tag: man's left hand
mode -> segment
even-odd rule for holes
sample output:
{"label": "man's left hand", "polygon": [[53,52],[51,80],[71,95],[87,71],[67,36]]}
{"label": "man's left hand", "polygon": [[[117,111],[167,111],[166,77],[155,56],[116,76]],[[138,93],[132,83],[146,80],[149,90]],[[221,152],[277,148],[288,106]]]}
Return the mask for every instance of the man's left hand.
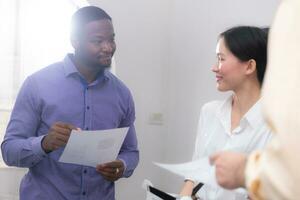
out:
{"label": "man's left hand", "polygon": [[240,187],[245,187],[245,167],[247,159],[246,155],[242,154],[243,153],[229,152],[218,152],[210,157],[210,162],[215,165],[216,171],[216,177],[218,184],[227,189],[234,189]]}
{"label": "man's left hand", "polygon": [[111,162],[99,165],[96,166],[96,171],[102,175],[105,179],[112,182],[117,180],[122,177],[122,176],[124,172],[124,163],[120,160],[116,160]]}

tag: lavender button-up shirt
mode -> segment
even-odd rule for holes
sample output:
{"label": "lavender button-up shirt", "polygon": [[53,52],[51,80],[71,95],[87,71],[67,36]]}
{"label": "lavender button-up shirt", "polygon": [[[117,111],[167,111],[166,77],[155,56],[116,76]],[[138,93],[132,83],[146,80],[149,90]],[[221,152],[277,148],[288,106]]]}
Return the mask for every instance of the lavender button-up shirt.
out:
{"label": "lavender button-up shirt", "polygon": [[135,113],[133,100],[129,90],[121,81],[108,71],[103,72],[93,83],[89,84],[84,79],[77,70],[70,58],[72,55],[70,54],[65,57],[64,61],[56,63],[45,68],[27,78],[22,87],[17,98],[6,133],[4,140],[1,146],[2,153],[4,160],[8,165],[13,166],[29,168],[29,172],[23,177],[20,187],[20,200],[59,200],[63,199],[72,200],[82,200],[86,199],[93,200],[110,200],[115,199],[114,190],[114,183],[106,180],[92,167],[57,162],[65,148],[61,148],[50,153],[46,154],[41,147],[41,141],[52,125],[58,121],[70,123],[84,130],[99,130],[116,128],[129,126],[130,128],[117,158],[124,162],[126,168],[123,177],[130,177],[138,163],[139,157],[139,152],[137,148],[137,140],[134,125]]}

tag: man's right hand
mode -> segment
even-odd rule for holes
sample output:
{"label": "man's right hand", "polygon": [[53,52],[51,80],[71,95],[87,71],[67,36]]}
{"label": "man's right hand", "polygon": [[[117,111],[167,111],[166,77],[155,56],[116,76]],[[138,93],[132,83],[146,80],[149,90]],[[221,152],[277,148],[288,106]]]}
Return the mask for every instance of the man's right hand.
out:
{"label": "man's right hand", "polygon": [[55,122],[51,127],[47,135],[43,138],[42,143],[42,147],[45,152],[48,153],[59,148],[67,143],[70,136],[72,130],[76,130],[79,129],[70,124],[61,122]]}

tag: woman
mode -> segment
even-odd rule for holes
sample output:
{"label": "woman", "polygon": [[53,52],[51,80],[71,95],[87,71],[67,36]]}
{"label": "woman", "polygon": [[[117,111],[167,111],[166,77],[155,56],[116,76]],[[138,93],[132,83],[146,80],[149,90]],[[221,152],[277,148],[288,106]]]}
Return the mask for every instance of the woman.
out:
{"label": "woman", "polygon": [[[261,29],[257,27],[239,26],[230,29],[220,34],[216,50],[218,62],[211,70],[216,74],[217,89],[222,92],[229,91],[233,92],[227,100],[209,102],[202,107],[198,129],[197,137],[193,159],[194,160],[210,155],[221,150],[232,150],[246,153],[247,154],[256,149],[263,148],[271,137],[271,133],[263,119],[260,108],[260,94],[266,66],[267,29]],[[229,200],[240,199],[248,199],[247,191],[238,192],[225,190],[220,187],[213,187],[208,185],[204,185],[197,194],[200,199],[210,200],[215,199]],[[190,196],[195,183],[192,177],[187,177],[181,192],[181,196]]]}

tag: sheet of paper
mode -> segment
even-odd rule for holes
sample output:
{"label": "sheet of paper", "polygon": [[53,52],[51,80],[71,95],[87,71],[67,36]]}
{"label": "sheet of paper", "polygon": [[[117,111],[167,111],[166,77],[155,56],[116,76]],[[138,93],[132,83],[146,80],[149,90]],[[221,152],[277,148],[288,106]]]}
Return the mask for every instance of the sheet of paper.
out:
{"label": "sheet of paper", "polygon": [[171,164],[153,163],[156,165],[173,173],[183,177],[191,177],[196,181],[211,185],[212,186],[218,186],[215,175],[215,167],[210,165],[208,157],[205,157],[198,160],[190,162],[178,164]]}
{"label": "sheet of paper", "polygon": [[59,160],[60,162],[76,164],[89,166],[94,167],[99,164],[107,163],[116,159],[129,128],[128,127],[124,128],[112,129],[107,130],[93,131],[81,131],[73,130],[64,151]]}
{"label": "sheet of paper", "polygon": [[[178,164],[171,164],[153,163],[156,165],[177,175],[184,177],[184,178],[189,177],[193,178],[195,181],[203,183],[209,185],[213,187],[220,187],[217,182],[215,172],[215,166],[210,165],[209,161],[209,157],[203,157],[203,158],[190,162]],[[238,188],[232,191],[234,191],[240,193],[247,193],[245,189],[243,188]]]}

